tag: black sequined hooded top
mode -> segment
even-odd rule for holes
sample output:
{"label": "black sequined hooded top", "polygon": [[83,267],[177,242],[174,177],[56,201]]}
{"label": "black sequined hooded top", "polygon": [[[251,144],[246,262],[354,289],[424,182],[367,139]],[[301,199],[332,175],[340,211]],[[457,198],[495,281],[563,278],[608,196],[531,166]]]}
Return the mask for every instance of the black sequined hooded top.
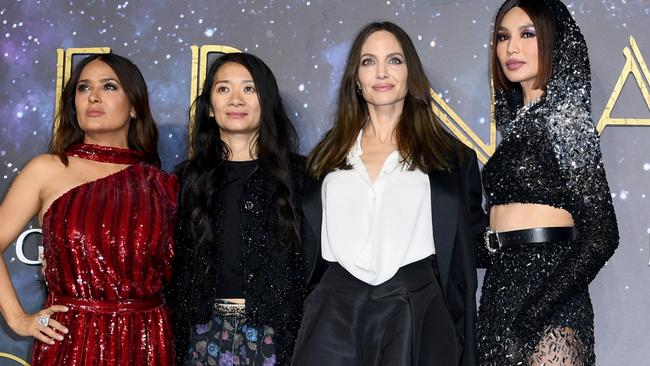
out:
{"label": "black sequined hooded top", "polygon": [[[587,286],[616,249],[619,238],[615,214],[603,166],[598,137],[591,115],[591,78],[587,47],[579,28],[564,4],[557,0],[544,0],[554,16],[556,30],[553,51],[552,74],[544,96],[524,107],[521,89],[495,90],[495,119],[503,138],[495,153],[483,168],[483,181],[489,206],[513,203],[537,203],[565,209],[572,214],[579,235],[574,250],[544,285],[543,292],[526,308],[523,321],[540,322],[556,303],[572,293]],[[487,254],[484,250],[478,260],[484,265],[489,262]]]}

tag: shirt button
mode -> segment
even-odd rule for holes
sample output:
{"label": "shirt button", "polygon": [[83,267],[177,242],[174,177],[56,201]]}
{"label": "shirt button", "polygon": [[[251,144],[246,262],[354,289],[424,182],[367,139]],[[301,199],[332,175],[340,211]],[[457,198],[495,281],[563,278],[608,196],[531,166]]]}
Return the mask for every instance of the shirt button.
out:
{"label": "shirt button", "polygon": [[252,210],[254,206],[253,202],[250,201],[246,201],[244,205],[245,209],[250,211],[251,210]]}

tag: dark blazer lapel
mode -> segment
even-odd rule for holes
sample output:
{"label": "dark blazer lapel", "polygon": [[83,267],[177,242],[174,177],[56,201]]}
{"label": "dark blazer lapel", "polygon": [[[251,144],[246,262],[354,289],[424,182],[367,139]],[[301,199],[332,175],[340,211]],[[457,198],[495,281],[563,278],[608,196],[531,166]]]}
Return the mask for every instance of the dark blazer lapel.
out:
{"label": "dark blazer lapel", "polygon": [[303,195],[303,200],[302,207],[307,222],[314,233],[319,239],[321,233],[322,211],[321,192],[322,180],[316,180],[309,177],[304,180]]}
{"label": "dark blazer lapel", "polygon": [[432,220],[435,248],[438,267],[440,274],[440,281],[446,294],[456,233],[459,207],[459,186],[457,175],[457,170],[452,173],[433,173],[429,174],[431,194]]}
{"label": "dark blazer lapel", "polygon": [[323,261],[321,258],[320,242],[321,238],[322,208],[321,195],[321,189],[323,180],[316,180],[306,176],[304,183],[302,195],[302,210],[306,223],[307,228],[303,228],[303,234],[305,262],[305,279],[310,287],[315,285],[323,271]]}

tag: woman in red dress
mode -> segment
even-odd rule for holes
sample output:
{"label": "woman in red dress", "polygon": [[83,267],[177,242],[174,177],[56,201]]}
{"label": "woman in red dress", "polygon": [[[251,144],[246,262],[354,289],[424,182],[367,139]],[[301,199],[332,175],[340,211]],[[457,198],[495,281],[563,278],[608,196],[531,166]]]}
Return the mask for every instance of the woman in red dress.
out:
{"label": "woman in red dress", "polygon": [[137,67],[127,59],[114,54],[92,55],[79,63],[63,91],[59,124],[51,140],[49,153],[38,156],[28,163],[14,182],[0,207],[0,250],[4,251],[35,214],[42,224],[44,253],[47,266],[45,273],[49,294],[44,308],[35,314],[26,314],[18,300],[4,262],[0,260],[0,309],[8,324],[18,335],[36,337],[33,365],[172,365],[174,357],[169,314],[160,297],[163,283],[169,278],[177,187],[176,179],[159,169],[160,161],[156,150],[158,134],[149,106],[146,85]]}

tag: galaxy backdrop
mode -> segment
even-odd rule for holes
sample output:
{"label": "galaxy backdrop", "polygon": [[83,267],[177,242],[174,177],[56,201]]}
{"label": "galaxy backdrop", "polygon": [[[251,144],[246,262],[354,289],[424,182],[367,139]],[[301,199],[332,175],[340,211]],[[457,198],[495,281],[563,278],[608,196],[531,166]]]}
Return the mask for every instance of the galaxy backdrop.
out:
{"label": "galaxy backdrop", "polygon": [[[57,77],[57,49],[84,47],[110,47],[111,51],[128,57],[140,67],[148,84],[152,107],[161,132],[159,146],[164,169],[169,170],[187,157],[187,124],[191,90],[191,46],[226,45],[261,56],[274,71],[286,105],[301,137],[301,153],[307,153],[330,126],[338,83],[352,38],[360,27],[371,20],[391,20],[403,26],[415,42],[435,92],[483,141],[490,141],[490,86],[488,70],[491,22],[502,0],[286,0],[90,1],[33,1],[5,0],[0,7],[0,198],[5,194],[15,176],[31,157],[45,151],[52,127]],[[638,126],[607,126],[601,135],[601,145],[621,232],[620,248],[591,286],[596,316],[596,350],[599,365],[646,365],[650,356],[650,174],[650,96],[645,99],[640,87],[650,84],[642,71],[640,79],[630,73],[611,112],[612,117],[635,119]],[[643,71],[645,57],[650,63],[650,0],[565,0],[589,43],[593,78],[593,116],[597,123],[628,60],[623,52],[634,36],[639,52],[630,53],[637,68]],[[25,236],[19,248],[12,244],[3,254],[24,307],[35,312],[44,300],[44,290],[39,281],[40,266],[24,263],[38,258],[39,234]],[[30,360],[31,342],[12,334],[0,319],[0,366],[20,364],[14,359]],[[38,227],[36,221],[24,230]]]}

